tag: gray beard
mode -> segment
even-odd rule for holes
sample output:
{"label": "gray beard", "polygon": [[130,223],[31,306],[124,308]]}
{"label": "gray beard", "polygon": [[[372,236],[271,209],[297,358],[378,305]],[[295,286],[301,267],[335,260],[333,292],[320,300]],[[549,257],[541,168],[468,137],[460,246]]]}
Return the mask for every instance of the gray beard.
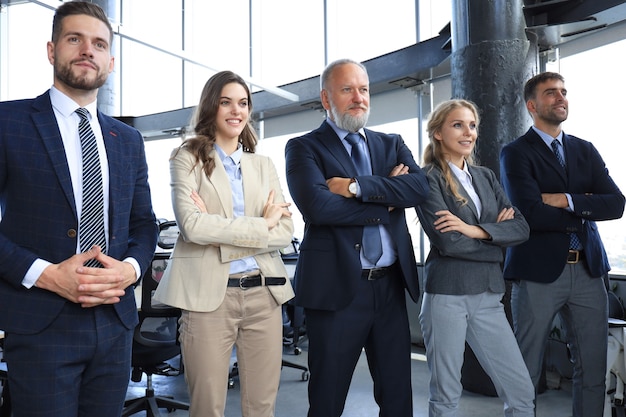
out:
{"label": "gray beard", "polygon": [[369,107],[363,115],[359,117],[355,117],[351,115],[346,113],[342,114],[338,112],[336,107],[331,102],[330,106],[330,110],[333,120],[338,127],[349,132],[356,132],[365,126],[368,120],[370,112]]}

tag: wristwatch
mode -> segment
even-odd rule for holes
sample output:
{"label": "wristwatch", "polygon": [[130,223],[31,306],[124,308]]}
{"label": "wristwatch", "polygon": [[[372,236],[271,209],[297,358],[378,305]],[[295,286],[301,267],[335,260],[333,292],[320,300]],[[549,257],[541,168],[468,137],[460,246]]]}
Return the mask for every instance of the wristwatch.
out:
{"label": "wristwatch", "polygon": [[356,178],[351,178],[348,188],[348,191],[354,196],[356,196],[357,192]]}

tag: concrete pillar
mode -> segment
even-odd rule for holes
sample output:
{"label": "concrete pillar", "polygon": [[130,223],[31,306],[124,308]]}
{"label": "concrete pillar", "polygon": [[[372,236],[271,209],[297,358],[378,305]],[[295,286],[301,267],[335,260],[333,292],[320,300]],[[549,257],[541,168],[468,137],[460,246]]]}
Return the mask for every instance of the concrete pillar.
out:
{"label": "concrete pillar", "polygon": [[[113,71],[109,76],[105,84],[98,90],[98,109],[104,113],[111,116],[120,116],[121,110],[121,98],[119,94],[120,88],[120,58],[118,54],[121,53],[120,42],[119,36],[114,36],[110,51],[115,58],[115,66]],[[108,16],[115,33],[120,22],[120,17],[121,13],[119,9],[119,1],[113,0],[92,0],[92,2],[100,6]]]}
{"label": "concrete pillar", "polygon": [[530,118],[526,111],[522,96],[523,83],[534,74],[538,65],[538,49],[535,42],[529,42],[525,32],[525,22],[523,12],[523,0],[453,0],[451,29],[452,37],[451,71],[452,83],[452,97],[468,99],[474,102],[481,110],[481,120],[477,145],[477,155],[479,163],[490,168],[499,176],[499,154],[502,146],[524,133],[530,125]]}

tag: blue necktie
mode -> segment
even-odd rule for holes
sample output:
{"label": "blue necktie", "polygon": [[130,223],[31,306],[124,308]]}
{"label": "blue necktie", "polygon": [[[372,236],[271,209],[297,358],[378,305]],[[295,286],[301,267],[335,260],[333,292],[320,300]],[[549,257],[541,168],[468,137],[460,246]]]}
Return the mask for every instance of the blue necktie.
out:
{"label": "blue necktie", "polygon": [[[555,138],[551,143],[552,149],[557,159],[561,166],[565,169],[566,165],[564,159],[559,150],[560,142]],[[575,233],[570,233],[570,249],[573,249],[577,250],[583,247],[579,239]]]}
{"label": "blue necktie", "polygon": [[[79,131],[79,136],[81,144],[83,172],[82,176],[83,184],[82,209],[79,225],[80,248],[81,252],[88,251],[94,245],[100,246],[103,253],[106,253],[106,242],[104,226],[104,206],[102,176],[96,138],[87,117],[89,113],[86,109],[80,108],[75,111],[80,116]],[[84,264],[89,267],[101,267],[100,263],[93,259]]]}
{"label": "blue necktie", "polygon": [[[370,261],[374,266],[382,255],[382,243],[380,235],[379,226],[364,226],[362,242],[364,257]],[[372,175],[371,167],[368,162],[364,151],[365,142],[358,133],[350,133],[345,137],[351,146],[351,156],[359,175]]]}

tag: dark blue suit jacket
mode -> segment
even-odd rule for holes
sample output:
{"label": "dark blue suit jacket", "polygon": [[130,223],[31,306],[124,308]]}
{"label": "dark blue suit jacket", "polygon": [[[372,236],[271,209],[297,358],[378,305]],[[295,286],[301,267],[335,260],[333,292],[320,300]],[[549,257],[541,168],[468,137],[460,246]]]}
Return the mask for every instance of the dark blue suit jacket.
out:
{"label": "dark blue suit jacket", "polygon": [[[9,332],[27,334],[38,332],[50,324],[68,301],[54,293],[36,288],[26,289],[21,283],[28,269],[38,257],[56,264],[76,254],[78,221],[69,170],[62,141],[48,92],[34,99],[0,103],[0,202],[2,218],[0,222],[0,329]],[[98,112],[108,157],[110,181],[108,255],[119,260],[129,257],[136,258],[143,272],[147,269],[154,253],[158,231],[151,206],[143,139],[138,131],[110,117]],[[122,323],[130,329],[137,324],[137,314],[132,285],[115,308]]]}
{"label": "dark blue suit jacket", "polygon": [[[504,147],[501,152],[501,181],[513,205],[519,208],[530,226],[530,239],[524,243],[508,249],[503,275],[508,279],[520,279],[547,283],[555,281],[560,275],[565,265],[569,244],[569,232],[577,233],[582,243],[590,273],[598,278],[610,270],[607,258],[595,221],[621,218],[624,208],[624,197],[610,176],[601,156],[591,143],[570,135],[563,135],[567,172],[562,168],[552,150],[548,148],[539,135],[531,128],[527,133]],[[542,202],[541,193],[571,193],[575,212],[549,206]]]}
{"label": "dark blue suit jacket", "polygon": [[[328,123],[324,122],[319,128],[301,137],[291,139],[286,146],[286,169],[288,186],[293,200],[303,215],[305,222],[305,230],[295,274],[296,294],[296,303],[306,308],[336,311],[346,307],[354,297],[357,283],[361,276],[360,251],[364,225],[382,224],[386,225],[396,245],[405,285],[414,300],[418,300],[419,292],[416,265],[413,248],[406,222],[404,209],[415,206],[425,200],[429,191],[428,181],[399,135],[389,135],[365,129],[373,167],[373,176],[358,176],[352,161],[338,136]],[[361,189],[362,199],[346,198],[329,191],[325,181],[331,177],[357,178]],[[387,176],[399,162],[409,166],[409,174],[395,177]],[[397,208],[389,213],[389,206]]]}

